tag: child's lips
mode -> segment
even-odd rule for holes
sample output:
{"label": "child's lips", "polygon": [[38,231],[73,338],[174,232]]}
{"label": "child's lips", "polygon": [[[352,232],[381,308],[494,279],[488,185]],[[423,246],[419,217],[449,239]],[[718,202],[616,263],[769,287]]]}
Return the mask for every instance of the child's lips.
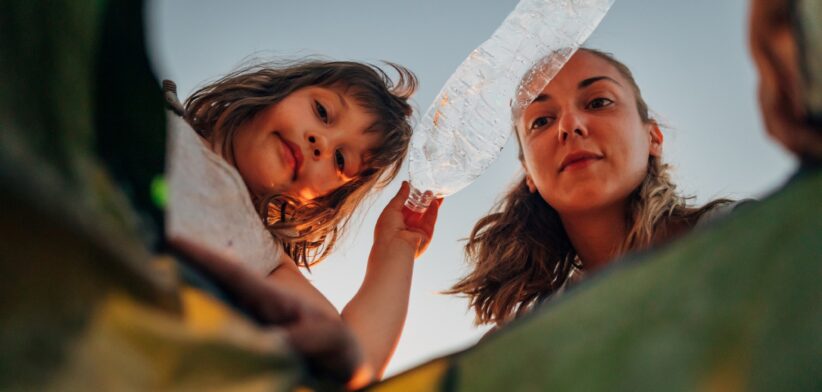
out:
{"label": "child's lips", "polygon": [[303,161],[303,157],[299,147],[295,143],[291,142],[279,135],[284,147],[284,152],[283,156],[286,162],[293,170],[292,181],[297,179],[298,173]]}

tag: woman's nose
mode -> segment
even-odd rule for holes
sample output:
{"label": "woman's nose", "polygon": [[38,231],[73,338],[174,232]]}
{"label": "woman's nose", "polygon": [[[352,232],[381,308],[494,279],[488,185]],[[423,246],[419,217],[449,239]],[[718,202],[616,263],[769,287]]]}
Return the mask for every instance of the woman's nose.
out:
{"label": "woman's nose", "polygon": [[322,157],[327,149],[327,139],[321,135],[317,133],[309,133],[307,136],[307,140],[309,145],[310,153],[314,159],[318,159]]}
{"label": "woman's nose", "polygon": [[572,137],[587,137],[588,133],[580,118],[579,114],[572,110],[566,112],[561,115],[558,128],[558,140],[561,142],[565,142]]}

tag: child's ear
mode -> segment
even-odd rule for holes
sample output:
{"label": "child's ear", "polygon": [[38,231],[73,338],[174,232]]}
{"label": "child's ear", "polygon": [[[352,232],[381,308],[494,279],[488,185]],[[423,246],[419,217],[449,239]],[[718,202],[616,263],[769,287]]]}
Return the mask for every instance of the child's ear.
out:
{"label": "child's ear", "polygon": [[649,156],[660,157],[662,153],[662,148],[664,137],[658,124],[656,121],[652,121],[649,125],[650,143],[649,152]]}

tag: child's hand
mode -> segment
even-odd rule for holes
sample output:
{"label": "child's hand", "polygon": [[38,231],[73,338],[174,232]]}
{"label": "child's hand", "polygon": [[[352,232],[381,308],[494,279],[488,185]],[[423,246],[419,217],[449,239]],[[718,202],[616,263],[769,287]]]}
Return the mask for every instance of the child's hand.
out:
{"label": "child's hand", "polygon": [[409,194],[410,188],[408,183],[404,181],[398,193],[387,205],[377,221],[375,229],[375,246],[386,246],[393,250],[396,246],[407,246],[412,249],[416,258],[424,252],[429,244],[433,234],[439,207],[443,199],[434,200],[421,218],[407,225],[403,215],[403,205]]}

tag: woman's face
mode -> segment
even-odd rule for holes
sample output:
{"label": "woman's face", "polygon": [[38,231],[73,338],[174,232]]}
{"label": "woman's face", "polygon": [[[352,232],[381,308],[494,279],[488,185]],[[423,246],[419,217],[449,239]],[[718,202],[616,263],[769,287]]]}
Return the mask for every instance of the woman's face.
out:
{"label": "woman's face", "polygon": [[534,101],[524,111],[517,123],[517,131],[523,152],[527,183],[532,192],[537,190],[544,200],[561,214],[583,214],[625,203],[631,193],[640,185],[646,174],[649,155],[658,156],[661,152],[662,136],[656,123],[643,123],[638,112],[635,94],[631,85],[612,64],[594,54],[579,50]]}
{"label": "woman's face", "polygon": [[375,116],[369,113],[347,94],[334,88],[316,87],[306,87],[293,92],[276,104],[271,106],[237,128],[233,144],[234,163],[249,189],[256,195],[285,194],[310,200],[335,190],[358,176],[364,168],[365,157],[378,143],[378,134],[365,132],[375,121]]}

